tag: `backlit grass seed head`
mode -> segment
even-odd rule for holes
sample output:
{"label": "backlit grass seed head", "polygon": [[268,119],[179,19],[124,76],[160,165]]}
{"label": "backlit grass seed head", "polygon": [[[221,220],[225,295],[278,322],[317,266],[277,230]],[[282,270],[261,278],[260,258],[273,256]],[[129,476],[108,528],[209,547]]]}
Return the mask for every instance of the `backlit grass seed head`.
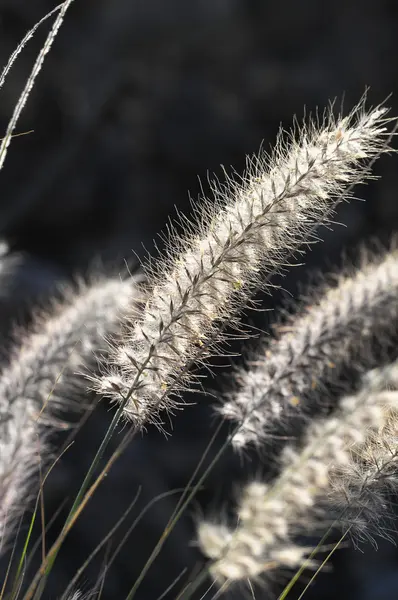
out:
{"label": "backlit grass seed head", "polygon": [[375,341],[382,343],[385,352],[398,340],[398,252],[396,248],[371,262],[365,258],[361,267],[348,276],[340,276],[335,287],[327,289],[321,296],[318,292],[301,313],[292,316],[280,335],[255,351],[251,366],[238,370],[236,380],[240,383],[238,388],[219,409],[224,418],[234,421],[236,428],[232,441],[235,448],[240,450],[250,444],[260,447],[272,440],[278,430],[285,436],[294,436],[303,420],[319,413],[328,387],[339,382],[342,369],[345,365],[356,366],[363,372],[375,366],[375,362],[381,358],[370,350]]}
{"label": "backlit grass seed head", "polygon": [[200,216],[200,225],[196,230],[184,219],[186,237],[178,241],[171,237],[166,258],[154,269],[147,268],[149,286],[147,303],[141,318],[130,318],[128,333],[113,355],[108,373],[113,379],[117,373],[122,393],[104,380],[97,382],[98,390],[108,389],[115,402],[124,399],[126,416],[142,428],[145,424],[143,415],[157,415],[162,408],[172,409],[177,403],[169,397],[177,396],[190,380],[189,365],[208,356],[215,342],[221,340],[220,327],[225,321],[234,324],[238,309],[247,302],[252,288],[275,272],[299,246],[310,238],[315,225],[327,221],[336,203],[349,193],[349,186],[364,177],[361,160],[374,158],[387,149],[385,108],[378,108],[366,113],[361,105],[348,117],[335,120],[331,115],[319,126],[313,123],[302,129],[299,139],[284,143],[281,135],[272,157],[262,156],[251,161],[239,184],[231,181],[215,188],[215,201],[206,205]]}
{"label": "backlit grass seed head", "polygon": [[95,365],[94,351],[105,347],[104,336],[114,334],[118,331],[123,311],[139,299],[136,278],[124,281],[113,279],[97,281],[89,285],[81,286],[77,293],[71,290],[64,293],[64,301],[54,307],[53,313],[37,316],[32,330],[19,333],[20,342],[15,348],[9,364],[0,375],[0,552],[17,518],[22,514],[28,500],[27,494],[32,486],[32,476],[37,473],[40,460],[47,467],[49,455],[48,438],[48,426],[61,426],[59,411],[72,407],[80,409],[84,407],[72,401],[72,388],[77,386],[85,389],[88,383],[84,377],[76,375],[76,370]]}
{"label": "backlit grass seed head", "polygon": [[398,394],[382,394],[383,378],[388,376],[388,369],[378,374],[371,387],[366,385],[358,394],[344,398],[339,409],[329,418],[314,421],[309,425],[303,445],[299,448],[292,445],[286,447],[282,454],[280,475],[272,482],[268,484],[257,481],[252,482],[244,487],[237,509],[237,528],[228,528],[223,524],[205,522],[199,523],[198,532],[199,543],[204,554],[211,559],[210,572],[217,581],[255,579],[261,574],[283,567],[301,566],[309,550],[294,542],[300,534],[317,533],[321,529],[326,529],[330,518],[328,512],[324,513],[324,528],[319,508],[333,498],[335,481],[341,470],[352,464],[352,448],[362,446],[372,439],[372,434],[384,430],[390,414],[398,410]]}
{"label": "backlit grass seed head", "polygon": [[[374,542],[374,534],[393,540],[391,526],[395,517],[395,510],[393,498],[398,488],[398,413],[396,409],[398,402],[398,362],[394,362],[390,367],[385,376],[385,383],[386,391],[380,393],[385,400],[386,410],[384,421],[379,429],[372,430],[365,443],[361,445],[352,445],[351,450],[351,459],[348,464],[335,470],[331,481],[332,487],[329,497],[330,504],[328,508],[332,514],[344,514],[345,521],[350,527],[350,534],[356,544],[358,540],[367,539]],[[375,378],[379,377],[380,370],[374,370],[367,375],[366,380],[370,386]]]}

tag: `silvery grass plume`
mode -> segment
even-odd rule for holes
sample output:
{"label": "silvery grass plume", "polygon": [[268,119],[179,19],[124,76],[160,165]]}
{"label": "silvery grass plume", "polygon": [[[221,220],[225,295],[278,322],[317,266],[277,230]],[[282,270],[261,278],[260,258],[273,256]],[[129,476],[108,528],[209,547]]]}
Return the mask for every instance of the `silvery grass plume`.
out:
{"label": "silvery grass plume", "polygon": [[138,306],[139,294],[137,284],[140,278],[134,277],[124,281],[117,278],[99,279],[88,285],[80,284],[78,291],[64,290],[63,301],[56,304],[51,314],[37,316],[31,331],[20,335],[20,342],[14,349],[10,362],[0,375],[0,553],[16,522],[26,507],[28,500],[27,495],[32,488],[33,480],[40,465],[47,466],[50,453],[48,442],[48,434],[51,428],[63,425],[59,417],[64,409],[84,407],[72,402],[73,387],[87,388],[87,382],[84,377],[76,375],[76,370],[94,366],[94,350],[98,352],[104,345],[104,336],[116,334],[119,329],[120,320],[126,307]]}
{"label": "silvery grass plume", "polygon": [[180,240],[171,235],[168,256],[153,269],[147,267],[149,294],[145,309],[139,319],[126,319],[126,330],[122,344],[116,345],[100,379],[95,384],[97,391],[123,403],[125,416],[142,428],[148,420],[161,426],[160,411],[175,409],[178,396],[194,377],[187,372],[192,362],[204,359],[222,338],[220,330],[225,323],[236,325],[236,313],[248,300],[253,289],[277,271],[300,245],[312,238],[315,226],[328,220],[337,202],[350,195],[350,185],[365,178],[363,164],[387,150],[386,110],[379,107],[366,113],[362,102],[348,117],[335,120],[330,112],[322,124],[312,122],[302,128],[298,141],[291,134],[289,145],[280,136],[272,156],[263,155],[250,161],[240,184],[227,180],[226,186],[215,187],[215,202],[206,203],[197,229],[184,219],[185,237]]}
{"label": "silvery grass plume", "polygon": [[335,286],[313,294],[311,304],[306,304],[301,312],[291,316],[288,322],[280,329],[281,334],[269,342],[265,341],[256,352],[246,368],[238,369],[236,374],[237,388],[220,407],[219,411],[225,419],[231,419],[236,425],[231,444],[240,451],[251,444],[260,448],[275,442],[275,437],[293,436],[299,433],[305,421],[328,407],[331,395],[341,383],[339,379],[345,366],[362,373],[381,364],[381,353],[388,355],[388,351],[395,347],[398,340],[398,250],[395,243],[395,249],[377,258],[368,257],[364,252],[361,266],[352,272],[338,276]]}
{"label": "silvery grass plume", "polygon": [[[394,518],[396,514],[393,498],[398,489],[398,415],[396,410],[389,410],[381,427],[376,430],[372,430],[365,443],[351,446],[351,461],[335,470],[331,482],[328,509],[331,515],[338,515],[339,521],[349,528],[352,539],[355,544],[364,539],[374,542],[374,535],[382,536],[388,539],[393,539],[391,535]],[[386,369],[375,369],[366,375],[367,385],[371,390],[380,385],[380,375],[387,391],[383,392],[385,396],[389,394],[391,398],[387,405],[393,405],[398,395],[398,361]]]}
{"label": "silvery grass plume", "polygon": [[[392,366],[379,370],[371,381],[366,380],[361,390],[355,395],[345,397],[337,411],[328,418],[314,420],[309,426],[302,446],[290,445],[286,446],[281,456],[281,471],[279,476],[269,484],[254,480],[244,487],[237,510],[237,524],[235,528],[212,522],[200,522],[198,528],[199,544],[203,552],[210,560],[210,572],[218,582],[245,580],[253,580],[283,567],[301,567],[309,553],[309,549],[297,544],[297,537],[329,528],[330,515],[321,509],[329,501],[333,501],[335,492],[335,481],[340,482],[342,469],[351,470],[353,465],[352,447],[363,448],[389,427],[391,415],[398,419],[398,393],[384,391]],[[349,496],[343,509],[349,507]],[[397,370],[397,362],[392,367]],[[346,519],[341,514],[343,524]],[[379,512],[383,505],[378,507]]]}

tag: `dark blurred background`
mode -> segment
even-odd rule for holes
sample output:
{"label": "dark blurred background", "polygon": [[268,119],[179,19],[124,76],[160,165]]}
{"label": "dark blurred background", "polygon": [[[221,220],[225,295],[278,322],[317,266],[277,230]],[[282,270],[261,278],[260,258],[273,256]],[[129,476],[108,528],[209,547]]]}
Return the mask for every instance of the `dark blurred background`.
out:
{"label": "dark blurred background", "polygon": [[[14,140],[0,178],[0,236],[10,247],[3,260],[10,270],[7,292],[0,299],[3,339],[7,342],[11,322],[28,320],[32,307],[50,296],[55,283],[88,270],[97,257],[114,269],[154,248],[153,241],[177,208],[190,212],[189,195],[198,203],[201,188],[208,190],[208,173],[222,176],[221,164],[243,171],[246,155],[257,151],[263,139],[266,148],[273,143],[281,120],[288,127],[294,115],[325,107],[329,100],[344,98],[345,111],[351,109],[369,85],[369,104],[378,104],[388,96],[393,115],[398,115],[398,5],[396,0],[298,0],[75,0],[31,95],[17,130],[35,132]],[[173,436],[167,440],[155,430],[132,443],[69,536],[55,566],[45,597],[58,598],[79,566],[117,520],[142,485],[140,498],[118,535],[122,536],[141,508],[160,493],[185,486],[213,431],[211,400],[198,398],[198,403],[175,416]],[[305,282],[313,268],[325,271],[339,264],[343,252],[350,255],[359,244],[375,236],[385,242],[398,225],[398,164],[396,158],[382,157],[374,171],[383,178],[357,191],[366,201],[341,205],[336,220],[345,225],[322,231],[323,243],[315,246],[304,268],[294,269],[282,286],[295,295],[298,281]],[[194,545],[194,518],[203,511],[224,508],[236,490],[232,482],[259,468],[255,461],[243,462],[228,454],[219,462],[139,588],[136,599],[156,600],[186,565],[190,569],[201,559]],[[398,596],[398,556],[394,546],[381,543],[378,552],[367,546],[362,553],[346,549],[337,553],[327,569],[305,595],[310,599],[388,600]],[[179,495],[158,501],[136,528],[105,578],[102,599],[114,600],[125,597],[162,530]],[[110,418],[109,407],[102,403],[87,423],[73,448],[62,458],[47,487],[47,515],[51,514],[78,486]],[[4,63],[29,28],[56,5],[53,0],[0,0],[0,64]],[[0,131],[5,131],[7,121],[50,25],[46,22],[19,57],[0,95]],[[105,548],[85,573],[80,587],[90,591],[106,563]],[[276,308],[286,295],[282,291],[266,302]],[[49,535],[50,541],[65,516],[65,507]],[[258,599],[273,597],[267,589],[255,591]],[[175,599],[182,581],[164,597]],[[217,374],[210,387],[217,387],[223,376]],[[241,590],[234,597],[247,597]]]}

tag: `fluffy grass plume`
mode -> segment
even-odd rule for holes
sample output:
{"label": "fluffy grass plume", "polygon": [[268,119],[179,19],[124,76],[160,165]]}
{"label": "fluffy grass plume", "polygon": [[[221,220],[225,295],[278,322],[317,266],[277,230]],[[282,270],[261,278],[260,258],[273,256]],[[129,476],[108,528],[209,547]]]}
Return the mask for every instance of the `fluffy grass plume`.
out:
{"label": "fluffy grass plume", "polygon": [[200,225],[196,229],[184,220],[185,236],[180,240],[171,235],[168,255],[153,269],[147,268],[149,295],[141,317],[127,320],[123,341],[114,348],[102,378],[96,382],[96,390],[124,403],[124,415],[141,428],[148,422],[161,423],[160,411],[175,408],[179,394],[192,382],[192,374],[188,370],[191,363],[207,357],[221,337],[220,328],[224,323],[235,324],[238,310],[246,304],[254,287],[263,283],[285,263],[287,258],[302,244],[312,239],[315,226],[328,220],[337,202],[350,194],[350,186],[365,177],[364,165],[387,149],[385,109],[380,107],[366,112],[362,103],[347,117],[334,119],[330,111],[321,124],[313,122],[302,127],[297,140],[292,134],[286,144],[281,133],[272,156],[261,155],[251,161],[239,184],[229,181],[223,186],[216,187],[214,203],[207,202],[200,216]]}
{"label": "fluffy grass plume", "polygon": [[[398,414],[396,410],[387,410],[383,424],[380,428],[372,430],[368,436],[365,444],[355,444],[350,447],[351,461],[335,470],[331,479],[331,488],[326,509],[330,512],[331,517],[336,516],[350,531],[351,538],[355,545],[365,539],[375,544],[375,535],[395,541],[394,533],[395,529],[396,508],[394,499],[398,490]],[[375,369],[366,374],[367,387],[374,390],[383,383],[386,390],[383,397],[391,396],[386,406],[393,406],[398,396],[398,361],[385,369]]]}
{"label": "fluffy grass plume", "polygon": [[[36,317],[33,327],[27,332],[19,332],[20,342],[15,347],[8,364],[0,375],[0,552],[16,521],[25,508],[32,485],[32,477],[37,473],[41,460],[44,465],[48,463],[49,451],[47,440],[50,425],[57,426],[62,423],[59,419],[60,410],[71,408],[76,385],[85,391],[87,386],[87,380],[75,371],[93,365],[94,353],[105,346],[104,337],[116,333],[124,310],[138,300],[137,278],[130,278],[125,281],[113,278],[96,281],[89,285],[80,285],[77,292],[70,289],[64,292],[64,300],[55,304],[52,314],[43,314]],[[73,407],[80,407],[74,402]]]}
{"label": "fluffy grass plume", "polygon": [[235,448],[241,450],[252,444],[260,448],[273,443],[276,433],[280,436],[293,436],[299,432],[301,426],[328,405],[328,399],[339,385],[343,367],[347,366],[362,373],[380,364],[382,353],[388,354],[388,350],[395,347],[398,339],[398,250],[395,242],[395,249],[374,258],[363,251],[362,264],[350,273],[339,275],[334,286],[312,295],[310,304],[305,304],[301,313],[293,314],[280,330],[279,336],[257,348],[247,368],[239,369],[236,374],[237,389],[222,405],[219,410],[223,417],[231,420],[237,425],[232,441]]}
{"label": "fluffy grass plume", "polygon": [[[308,555],[308,549],[298,544],[297,537],[328,528],[330,521],[330,512],[319,509],[334,498],[336,477],[340,482],[341,470],[353,468],[352,447],[365,448],[375,436],[390,430],[391,414],[397,420],[398,394],[384,391],[390,372],[397,368],[395,364],[378,372],[371,380],[367,379],[359,393],[344,398],[338,410],[328,418],[313,420],[307,430],[305,439],[300,447],[292,444],[286,446],[281,455],[281,473],[273,482],[252,481],[244,487],[238,506],[236,528],[205,521],[199,523],[198,531],[199,543],[204,554],[211,559],[210,572],[218,582],[253,579],[284,567],[300,567]],[[342,511],[350,507],[348,497]],[[379,515],[385,504],[377,506]]]}

